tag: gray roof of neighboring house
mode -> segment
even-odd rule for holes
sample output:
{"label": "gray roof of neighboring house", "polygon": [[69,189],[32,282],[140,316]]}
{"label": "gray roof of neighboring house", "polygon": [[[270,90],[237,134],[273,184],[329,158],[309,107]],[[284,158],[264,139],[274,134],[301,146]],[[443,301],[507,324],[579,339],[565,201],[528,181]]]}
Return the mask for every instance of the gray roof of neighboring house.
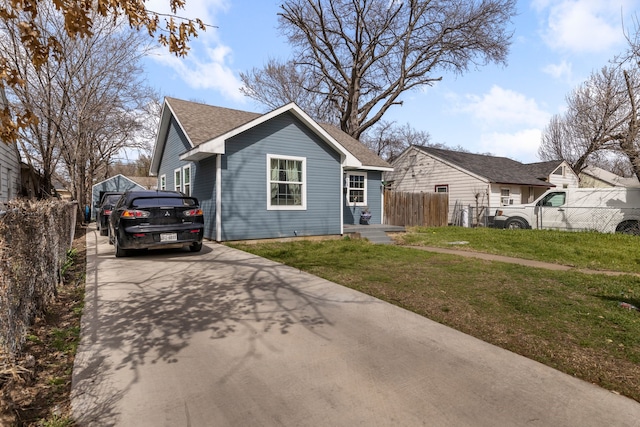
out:
{"label": "gray roof of neighboring house", "polygon": [[[176,118],[180,123],[187,136],[195,146],[211,140],[263,116],[263,114],[249,112],[214,106],[167,97],[166,101],[173,111]],[[391,168],[389,164],[360,142],[336,127],[328,124],[319,124],[331,137],[361,162],[363,166]]]}
{"label": "gray roof of neighboring house", "polygon": [[[543,163],[538,163],[526,165],[514,160],[508,158],[441,149],[431,147],[415,146],[414,147],[426,153],[458,166],[474,174],[485,178],[491,182],[506,184],[510,184],[551,187],[554,185],[539,178],[546,178],[553,170],[544,175],[540,175]],[[560,160],[556,165],[561,164]]]}
{"label": "gray roof of neighboring house", "polygon": [[527,164],[523,164],[523,166],[530,174],[535,176],[540,179],[544,178],[545,179],[557,169],[563,162],[563,160],[551,160],[553,161],[540,162]]}

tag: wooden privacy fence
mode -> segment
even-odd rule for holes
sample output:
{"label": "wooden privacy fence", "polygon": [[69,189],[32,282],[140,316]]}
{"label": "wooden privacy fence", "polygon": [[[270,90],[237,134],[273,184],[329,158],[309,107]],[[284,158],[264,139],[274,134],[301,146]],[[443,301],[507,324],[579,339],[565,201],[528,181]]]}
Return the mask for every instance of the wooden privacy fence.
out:
{"label": "wooden privacy fence", "polygon": [[389,190],[384,190],[384,221],[387,225],[410,226],[424,226],[435,227],[448,225],[448,194],[444,193],[416,193],[400,192]]}

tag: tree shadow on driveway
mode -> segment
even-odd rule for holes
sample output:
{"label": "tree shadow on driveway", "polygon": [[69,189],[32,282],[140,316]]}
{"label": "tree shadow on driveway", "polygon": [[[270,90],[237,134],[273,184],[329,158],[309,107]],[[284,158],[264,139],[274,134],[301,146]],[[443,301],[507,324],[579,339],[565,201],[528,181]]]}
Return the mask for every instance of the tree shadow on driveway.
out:
{"label": "tree shadow on driveway", "polygon": [[115,425],[120,415],[120,402],[140,380],[143,365],[180,363],[180,353],[192,345],[194,339],[222,340],[240,334],[246,338],[244,354],[238,354],[234,366],[226,366],[223,378],[231,375],[259,351],[269,350],[275,335],[286,335],[299,326],[325,340],[321,329],[333,323],[323,312],[325,307],[336,303],[371,302],[373,298],[349,294],[353,301],[333,300],[323,280],[299,271],[247,253],[212,243],[205,243],[202,252],[194,254],[184,251],[152,251],[127,258],[114,258],[111,247],[99,238],[88,243],[87,284],[80,346],[74,367],[72,401],[75,417],[80,425]]}

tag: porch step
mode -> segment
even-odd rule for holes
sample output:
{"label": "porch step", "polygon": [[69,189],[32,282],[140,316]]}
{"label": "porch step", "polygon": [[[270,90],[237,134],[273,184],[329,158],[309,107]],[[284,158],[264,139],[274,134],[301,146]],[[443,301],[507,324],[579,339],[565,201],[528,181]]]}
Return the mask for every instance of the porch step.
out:
{"label": "porch step", "polygon": [[360,234],[361,238],[365,238],[372,243],[377,244],[392,244],[393,242],[390,237],[386,234],[384,230],[372,228],[373,229],[367,229],[365,228],[357,230]]}

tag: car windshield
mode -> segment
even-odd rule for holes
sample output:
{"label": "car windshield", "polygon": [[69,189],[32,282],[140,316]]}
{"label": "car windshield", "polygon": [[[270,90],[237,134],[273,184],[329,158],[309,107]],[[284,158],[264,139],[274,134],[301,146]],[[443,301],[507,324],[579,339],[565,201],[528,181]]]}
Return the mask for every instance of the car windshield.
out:
{"label": "car windshield", "polygon": [[122,195],[107,195],[103,203],[104,204],[109,204],[113,205],[114,204],[118,201],[121,196]]}
{"label": "car windshield", "polygon": [[196,205],[195,200],[190,198],[168,197],[152,197],[148,198],[136,198],[132,200],[131,205],[132,208],[159,207],[175,207],[194,206]]}

